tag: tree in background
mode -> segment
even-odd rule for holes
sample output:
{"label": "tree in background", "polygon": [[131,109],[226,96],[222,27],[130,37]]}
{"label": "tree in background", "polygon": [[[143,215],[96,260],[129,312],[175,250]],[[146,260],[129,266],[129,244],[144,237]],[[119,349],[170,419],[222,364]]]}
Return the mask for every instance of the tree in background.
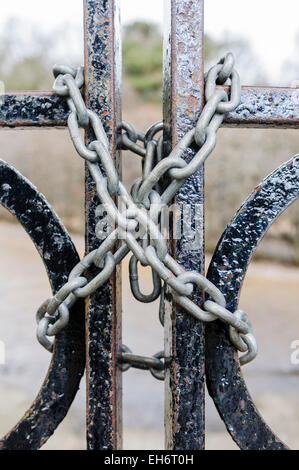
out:
{"label": "tree in background", "polygon": [[[36,25],[17,19],[9,19],[0,34],[0,78],[5,84],[7,90],[36,89],[51,89],[53,80],[51,70],[53,64],[60,61],[70,65],[82,63],[83,42],[81,30],[73,25],[67,24],[57,30],[46,33],[41,31]],[[162,32],[157,24],[138,21],[124,27],[123,42],[123,60],[124,74],[132,88],[148,101],[160,101],[161,97],[162,77]],[[259,72],[260,68],[246,40],[232,37],[228,32],[223,39],[217,40],[205,34],[205,59],[207,68],[229,50],[233,51],[236,55],[238,69],[247,82],[258,84],[265,83]]]}
{"label": "tree in background", "polygon": [[138,22],[134,22],[124,28],[123,43],[123,61],[124,73],[130,84],[133,88],[147,99],[154,100],[160,99],[162,79],[162,35],[158,26],[152,23]]}
{"label": "tree in background", "polygon": [[48,33],[42,32],[37,25],[28,23],[18,19],[10,18],[6,23],[0,35],[0,80],[4,82],[7,91],[14,90],[32,90],[51,89],[53,84],[52,68],[53,64],[59,62],[66,63],[70,65],[81,63],[83,58],[80,55],[80,47],[72,47],[72,45],[80,45],[80,33],[73,25],[67,24],[60,28]]}
{"label": "tree in background", "polygon": [[[218,137],[221,144],[216,147],[215,156],[206,164],[207,184],[207,239],[212,248],[232,214],[232,208],[236,209],[251,189],[259,183],[261,178],[298,150],[298,144],[295,133],[290,131],[258,131],[227,129],[224,132],[220,131]],[[1,158],[5,159],[33,181],[63,217],[68,226],[73,229],[83,230],[84,221],[79,218],[83,215],[83,162],[76,156],[67,133],[53,130],[45,132],[20,133],[16,139],[14,133],[1,133]],[[18,20],[10,20],[0,34],[0,80],[4,81],[7,91],[15,89],[51,89],[53,81],[51,70],[53,63],[57,62],[75,65],[82,63],[83,41],[80,27],[66,26],[59,30],[45,33],[34,25]],[[133,123],[136,118],[136,90],[139,95],[138,110],[143,119],[137,120],[138,128],[143,129],[161,117],[162,51],[162,33],[157,25],[140,22],[125,26],[123,35],[124,79],[129,85],[126,96],[132,96],[125,111]],[[227,34],[224,38],[220,40],[205,35],[205,57],[207,69],[227,51],[231,50],[235,53],[242,84],[265,82],[259,75],[260,68],[250,49],[250,45],[239,38],[234,38]],[[299,238],[298,210],[294,207],[288,210],[284,219],[279,217],[277,236],[286,240],[286,233],[293,245]],[[126,162],[126,173],[131,179],[138,170],[135,160],[128,158]],[[288,65],[288,77],[291,69],[294,80],[298,77],[298,62],[295,55],[292,64]],[[236,176],[227,187],[231,173]],[[145,103],[150,100],[155,104]]]}
{"label": "tree in background", "polygon": [[[161,98],[163,57],[162,52],[162,33],[158,25],[151,23],[147,23],[138,21],[130,24],[124,28],[123,41],[123,61],[124,73],[131,86],[145,98],[151,100],[158,102]],[[205,34],[205,59],[207,68],[211,66],[217,60],[228,51],[233,51],[237,59],[238,70],[246,76],[246,81],[255,84],[265,84],[265,80],[260,71],[261,70],[251,50],[250,45],[246,40],[239,38],[235,38],[228,33],[226,33],[225,37],[219,41]]]}

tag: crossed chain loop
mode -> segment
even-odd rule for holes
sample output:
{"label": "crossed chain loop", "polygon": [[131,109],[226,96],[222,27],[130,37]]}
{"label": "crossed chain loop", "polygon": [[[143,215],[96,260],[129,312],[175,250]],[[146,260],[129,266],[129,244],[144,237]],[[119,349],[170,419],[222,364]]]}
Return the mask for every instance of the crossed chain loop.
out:
{"label": "crossed chain loop", "polygon": [[[198,120],[195,128],[186,133],[166,158],[162,158],[163,135],[157,136],[163,129],[163,122],[154,123],[146,133],[138,132],[130,123],[122,122],[118,128],[118,148],[129,149],[143,158],[142,177],[135,181],[129,193],[119,179],[109,151],[109,142],[99,117],[93,112],[87,109],[80,91],[84,81],[83,67],[54,66],[54,92],[66,99],[70,110],[68,125],[71,138],[79,155],[86,160],[89,171],[94,181],[99,199],[115,227],[98,248],[85,256],[73,269],[66,284],[50,299],[45,302],[37,312],[38,340],[48,351],[53,351],[53,344],[49,337],[54,336],[68,324],[70,308],[79,297],[88,297],[109,279],[116,266],[131,251],[133,255],[130,262],[130,279],[133,295],[141,302],[151,302],[161,294],[161,280],[164,280],[163,295],[165,285],[169,285],[174,300],[199,321],[213,321],[218,318],[229,325],[230,339],[238,350],[246,353],[240,359],[241,363],[249,362],[257,355],[257,346],[246,314],[238,309],[234,314],[226,309],[226,301],[220,290],[203,276],[195,271],[187,272],[168,254],[166,242],[160,229],[163,208],[169,204],[186,179],[201,167],[216,145],[216,134],[227,112],[235,109],[240,100],[240,83],[238,74],[234,68],[233,54],[229,54],[207,72],[205,90],[206,104]],[[149,370],[156,378],[163,379],[167,362],[162,351],[150,358],[134,355],[124,344],[118,355],[120,366],[123,371],[132,366]],[[153,292],[148,295],[142,294],[139,287],[137,266],[138,261],[144,266],[150,266],[153,273]],[[200,288],[209,295],[212,300],[208,300],[200,307],[189,298],[195,288]],[[92,129],[96,138],[87,147],[80,132],[80,127]],[[189,164],[182,157],[194,142],[200,148]],[[83,273],[93,265],[99,269],[98,273],[89,283]],[[125,203],[125,210],[121,212],[112,198],[117,195]],[[225,84],[231,80],[230,97],[225,89],[218,89],[216,84]],[[164,321],[163,302],[160,302],[159,317],[162,324]],[[120,248],[115,248],[121,239]]]}
{"label": "crossed chain loop", "polygon": [[131,350],[126,346],[122,345],[121,351],[118,355],[118,359],[120,368],[122,372],[126,372],[128,370],[132,367],[143,370],[149,370],[153,377],[159,380],[164,380],[165,376],[165,365],[170,361],[165,359],[164,351],[160,351],[153,356],[141,356],[133,354]]}
{"label": "crossed chain loop", "polygon": [[156,271],[152,270],[153,290],[150,294],[143,294],[140,289],[139,285],[138,266],[138,258],[134,255],[130,258],[129,269],[130,274],[129,276],[130,280],[130,284],[131,290],[135,298],[141,302],[146,303],[150,303],[156,300],[161,294],[161,280]]}

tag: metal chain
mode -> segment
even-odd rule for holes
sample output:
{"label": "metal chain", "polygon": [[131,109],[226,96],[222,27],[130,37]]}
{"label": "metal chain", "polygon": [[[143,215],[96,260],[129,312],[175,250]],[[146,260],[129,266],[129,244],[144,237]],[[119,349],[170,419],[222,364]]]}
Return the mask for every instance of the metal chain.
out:
{"label": "metal chain", "polygon": [[[247,353],[239,358],[242,365],[257,355],[257,349],[250,325],[244,312],[239,311],[232,313],[225,308],[226,301],[219,289],[198,272],[187,272],[168,254],[166,242],[159,228],[159,220],[163,208],[169,204],[186,179],[201,167],[216,145],[216,133],[226,114],[237,106],[240,100],[240,86],[239,77],[234,68],[234,59],[232,54],[228,54],[207,73],[205,90],[206,104],[194,129],[190,130],[173,149],[168,157],[162,159],[162,137],[156,138],[157,133],[163,130],[163,123],[156,123],[144,134],[135,130],[133,126],[125,122],[120,125],[119,148],[129,149],[143,158],[143,168],[142,177],[135,182],[129,193],[120,180],[109,152],[109,142],[101,122],[97,115],[86,108],[79,88],[83,86],[83,69],[60,66],[54,66],[55,83],[53,89],[57,95],[65,97],[71,112],[68,119],[68,125],[71,137],[78,154],[87,161],[87,167],[95,183],[98,197],[104,208],[116,227],[97,249],[86,255],[71,272],[67,283],[51,298],[42,305],[37,314],[38,329],[37,336],[42,345],[52,352],[53,344],[50,338],[54,336],[66,326],[69,318],[69,310],[77,298],[88,297],[109,279],[116,266],[131,251],[133,255],[130,263],[131,285],[135,297],[142,301],[152,301],[161,294],[161,280],[169,286],[174,300],[199,321],[213,321],[219,318],[230,326],[230,339],[238,350]],[[159,358],[155,357],[150,360],[134,355],[124,348],[119,354],[119,360],[122,366],[143,366],[151,371],[162,370]],[[143,266],[150,266],[153,271],[154,288],[151,295],[146,296],[139,290],[137,267],[138,260]],[[199,288],[206,292],[212,300],[208,300],[200,307],[189,298],[195,288]],[[86,146],[80,132],[80,126],[86,129],[91,127],[96,139]],[[198,145],[198,152],[188,164],[182,157],[189,147],[194,143]],[[84,276],[84,272],[94,264],[100,272],[89,282]],[[114,201],[113,196],[119,196],[125,204],[125,210],[121,212]],[[230,96],[224,89],[218,89],[216,85],[226,83],[230,78],[231,84]],[[163,322],[163,313],[160,307],[160,318]],[[120,247],[116,249],[120,239]]]}
{"label": "metal chain", "polygon": [[[185,135],[173,150],[168,158],[176,158],[178,165],[187,166],[185,172],[179,169],[176,174],[172,171],[172,175],[176,180],[183,179],[179,183],[175,181],[171,187],[165,188],[162,197],[167,204],[189,176],[200,167],[216,145],[216,133],[222,122],[226,113],[234,110],[240,102],[240,82],[238,73],[234,70],[234,56],[229,53],[205,75],[205,92],[206,104],[197,123],[196,128]],[[179,303],[191,314],[203,321],[212,321],[217,317],[230,324],[230,339],[239,351],[248,353],[240,358],[241,365],[249,362],[255,358],[257,353],[257,345],[252,330],[245,313],[238,310],[233,314],[225,309],[225,302],[224,298],[215,302],[210,301],[204,302],[203,309],[215,317],[200,315],[192,302],[183,295],[179,296],[174,292],[173,297]],[[154,165],[152,177],[148,173],[138,180],[133,185],[135,201],[140,203],[138,196],[139,187],[147,188],[147,195],[144,189],[142,204],[147,204],[149,194],[153,195],[152,183],[164,179],[163,165]],[[136,136],[142,135],[132,125],[125,122],[122,127],[126,132],[119,139],[119,147],[124,150],[130,150],[139,155],[143,155],[137,142]],[[156,132],[163,129],[163,122],[158,122],[149,129],[144,136],[149,136],[138,139],[144,144],[146,161],[148,144],[153,139]],[[146,295],[141,298],[136,271],[136,266],[131,265],[130,277],[135,280],[131,285],[133,294],[137,300],[148,301]],[[199,151],[188,165],[181,158],[194,140],[199,147]],[[224,84],[229,78],[231,82],[231,88],[230,99],[223,89],[217,89],[216,85]],[[164,326],[164,303],[162,296],[164,297],[164,290],[162,290],[159,312],[160,323]],[[156,153],[162,155],[161,147],[162,137],[157,141],[152,141],[156,148]],[[167,274],[160,263],[161,270],[156,269],[162,279],[166,279]],[[162,163],[166,166],[165,173],[170,172],[165,158]],[[160,162],[162,158],[157,155],[156,162]],[[155,291],[155,283],[154,281],[153,300]],[[133,139],[129,145],[128,139]],[[236,319],[242,319],[242,324]],[[208,282],[205,278],[204,285]],[[246,341],[241,339],[246,336]],[[127,132],[130,125],[130,133]]]}
{"label": "metal chain", "polygon": [[165,368],[171,360],[165,358],[164,351],[159,352],[153,356],[142,356],[133,354],[131,350],[126,346],[122,344],[121,351],[118,355],[118,359],[120,368],[124,372],[128,370],[132,367],[143,370],[149,370],[153,377],[159,380],[165,380]]}

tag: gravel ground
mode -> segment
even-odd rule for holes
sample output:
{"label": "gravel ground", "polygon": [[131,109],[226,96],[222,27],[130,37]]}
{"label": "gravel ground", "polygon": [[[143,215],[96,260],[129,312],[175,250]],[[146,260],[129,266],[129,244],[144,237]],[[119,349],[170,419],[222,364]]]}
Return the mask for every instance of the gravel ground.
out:
{"label": "gravel ground", "polygon": [[[293,448],[299,449],[299,407],[298,384],[299,366],[290,364],[291,342],[299,338],[298,293],[299,283],[298,269],[265,262],[252,262],[242,292],[240,306],[249,313],[260,348],[259,356],[253,363],[243,368],[250,392],[266,421],[280,437]],[[35,397],[48,366],[49,354],[36,343],[34,311],[50,293],[49,283],[42,264],[31,242],[20,226],[1,221],[0,228],[0,257],[1,261],[0,282],[1,307],[0,324],[0,340],[6,343],[6,365],[0,365],[0,431],[3,435],[22,415]],[[163,384],[153,379],[149,374],[139,371],[129,371],[124,376],[124,449],[163,449]],[[141,305],[133,300],[128,288],[127,275],[124,275],[123,285],[124,327],[124,342],[138,353],[153,353],[162,349],[163,333],[157,319],[157,305]],[[53,449],[85,449],[85,433],[84,424],[85,406],[84,383],[66,419],[44,448]],[[237,449],[219,419],[212,402],[207,399],[207,449]],[[80,253],[84,247],[82,237],[73,236]],[[150,273],[145,269],[143,276],[144,286],[150,283]]]}

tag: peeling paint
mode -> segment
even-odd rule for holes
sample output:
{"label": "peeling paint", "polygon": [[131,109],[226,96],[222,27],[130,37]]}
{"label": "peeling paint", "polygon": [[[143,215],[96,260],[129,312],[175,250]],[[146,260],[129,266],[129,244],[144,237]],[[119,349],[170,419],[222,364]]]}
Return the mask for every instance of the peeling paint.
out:
{"label": "peeling paint", "polygon": [[234,112],[228,114],[224,122],[225,126],[251,127],[294,128],[299,128],[299,89],[291,88],[274,88],[269,87],[265,88],[255,87],[242,87],[240,104]]}
{"label": "peeling paint", "polygon": [[[78,301],[70,312],[70,321],[68,327],[57,336],[54,352],[49,370],[39,393],[30,408],[14,428],[0,440],[0,450],[35,450],[41,447],[53,433],[65,416],[77,392],[85,368],[84,305],[83,301]],[[68,233],[55,213],[49,205],[43,195],[39,193],[35,187],[16,170],[0,160],[0,203],[14,215],[15,215],[34,243],[44,263],[54,294],[67,280],[69,273],[79,260],[78,255]]]}
{"label": "peeling paint", "polygon": [[[241,288],[250,260],[260,241],[276,218],[293,202],[299,197],[299,154],[284,164],[262,181],[258,191],[254,190],[241,207],[225,231],[220,240],[212,259],[208,272],[208,279],[216,285],[225,296],[228,310],[235,311],[238,307],[238,302]],[[227,327],[221,321],[206,324],[206,357],[207,383],[209,391],[221,416],[233,438],[241,449],[283,449],[287,448],[272,431],[262,419],[251,398],[245,384],[235,350],[230,341]]]}
{"label": "peeling paint", "polygon": [[29,92],[27,93],[9,93],[3,96],[0,108],[0,126],[12,128],[17,127],[62,127],[66,126],[69,113],[66,100],[60,98],[49,92]]}
{"label": "peeling paint", "polygon": [[[116,353],[121,344],[121,311],[120,296],[116,294],[116,285],[120,271],[118,269],[109,281],[90,297],[87,314],[87,340],[88,344],[87,367],[87,445],[90,450],[109,449],[120,449],[122,444],[121,383],[121,373],[116,364]],[[118,155],[116,151],[116,127],[120,118],[120,67],[121,67],[118,17],[119,13],[118,1],[112,0],[85,0],[85,69],[86,99],[88,107],[102,117],[103,124],[110,142],[110,149],[117,168],[118,164]],[[99,202],[95,189],[95,185],[87,170],[86,185],[86,218],[87,252],[97,249],[100,243],[95,230],[96,221],[95,212]],[[93,277],[97,272],[97,267],[89,271],[89,276]],[[87,140],[94,140],[94,136],[90,133]]]}
{"label": "peeling paint", "polygon": [[[168,301],[166,305],[165,326],[165,354],[172,358],[171,367],[166,370],[166,413],[165,417],[166,429],[166,449],[183,450],[195,450],[204,448],[204,348],[203,325]],[[164,45],[164,116],[165,123],[164,142],[166,156],[169,151],[184,134],[195,125],[196,118],[203,104],[204,78],[203,73],[203,1],[178,0],[174,3],[169,0],[166,7],[171,17],[167,20],[169,31],[165,30]],[[186,250],[186,241],[183,237],[173,245],[173,254],[186,270],[195,270],[203,273],[204,267],[203,245],[195,251]],[[193,207],[203,203],[203,168],[188,179],[177,195],[177,204],[182,204],[187,201]],[[194,156],[196,148],[191,148],[184,156],[188,161]],[[192,299],[196,302],[200,302],[201,296],[197,292]],[[203,220],[201,224],[203,230]]]}

